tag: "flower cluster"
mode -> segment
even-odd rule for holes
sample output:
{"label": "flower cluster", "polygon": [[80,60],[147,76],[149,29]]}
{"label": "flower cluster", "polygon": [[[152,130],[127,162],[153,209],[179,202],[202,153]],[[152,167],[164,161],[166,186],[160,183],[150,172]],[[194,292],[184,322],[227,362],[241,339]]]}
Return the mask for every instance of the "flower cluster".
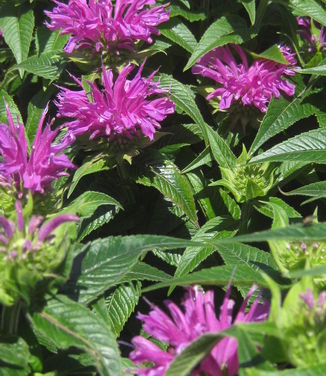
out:
{"label": "flower cluster", "polygon": [[[152,81],[155,71],[147,78],[142,78],[143,64],[132,80],[126,79],[135,67],[130,65],[125,66],[114,83],[113,70],[102,67],[102,76],[103,90],[99,89],[95,82],[89,82],[91,89],[90,93],[86,93],[80,81],[74,78],[77,83],[81,86],[83,90],[75,91],[65,88],[61,88],[56,104],[59,110],[58,116],[74,119],[64,124],[68,127],[68,136],[75,137],[87,133],[91,140],[101,136],[112,139],[118,136],[124,136],[131,138],[135,135],[142,134],[152,140],[156,129],[160,128],[160,122],[175,111],[175,104],[167,97],[157,97],[168,92],[159,88],[159,81]],[[88,99],[91,94],[92,100]]]}
{"label": "flower cluster", "polygon": [[70,214],[63,214],[58,216],[43,224],[43,216],[31,216],[29,223],[25,223],[22,206],[20,201],[16,201],[16,224],[10,219],[0,215],[0,302],[6,305],[11,305],[19,295],[24,295],[24,291],[29,289],[35,286],[36,282],[44,277],[44,273],[49,273],[54,270],[62,261],[58,244],[54,245],[59,239],[54,237],[54,231],[61,225],[66,222],[74,222],[78,221],[78,217]]}
{"label": "flower cluster", "polygon": [[220,98],[219,107],[222,110],[229,109],[234,102],[241,101],[243,106],[254,106],[263,112],[266,112],[268,104],[272,97],[278,98],[281,91],[290,96],[294,95],[295,89],[295,85],[284,79],[283,76],[290,76],[295,74],[292,68],[296,63],[294,55],[287,46],[283,46],[279,47],[282,53],[289,65],[280,64],[273,61],[262,59],[257,59],[249,66],[248,61],[244,52],[240,46],[232,45],[233,50],[235,51],[240,59],[240,64],[233,55],[229,46],[219,47],[211,51],[200,59],[192,69],[194,74],[210,78],[217,82],[220,86],[207,96],[208,100],[216,97]]}
{"label": "flower cluster", "polygon": [[8,106],[6,105],[7,116],[9,125],[0,123],[0,154],[2,157],[0,164],[0,185],[5,185],[9,186],[13,184],[19,193],[25,189],[34,192],[44,193],[45,189],[50,186],[51,182],[59,177],[67,175],[66,169],[75,167],[62,151],[69,145],[69,138],[65,138],[65,141],[55,145],[53,142],[59,131],[51,131],[51,124],[47,124],[44,130],[42,129],[47,111],[47,107],[43,112],[33,144],[30,153],[28,151],[28,145],[23,124],[21,124],[17,118],[17,125],[15,125],[13,118]]}
{"label": "flower cluster", "polygon": [[315,52],[321,50],[326,50],[326,32],[324,27],[315,21],[311,22],[311,19],[308,17],[297,17],[297,22],[300,27],[298,32],[308,43],[309,46],[308,51],[311,52]]}
{"label": "flower cluster", "polygon": [[112,0],[69,0],[68,4],[53,0],[57,6],[51,11],[45,11],[46,14],[51,20],[45,24],[51,30],[56,30],[61,29],[61,34],[71,34],[70,38],[65,48],[66,52],[71,53],[73,50],[81,48],[93,48],[97,51],[104,49],[110,50],[115,48],[131,50],[137,41],[144,41],[148,43],[152,43],[151,34],[159,34],[157,27],[160,24],[169,20],[169,12],[161,5],[150,8],[147,6],[155,4],[155,0],[116,0],[113,8]]}
{"label": "flower cluster", "polygon": [[[154,306],[148,315],[138,314],[138,318],[144,322],[144,330],[157,340],[167,342],[169,347],[168,351],[164,351],[151,341],[141,336],[134,337],[132,341],[136,349],[129,354],[135,364],[142,365],[149,362],[154,363],[151,367],[137,369],[137,375],[158,376],[163,376],[174,358],[189,344],[202,334],[210,332],[219,332],[228,328],[233,324],[243,322],[254,322],[266,320],[268,316],[269,306],[266,302],[260,305],[258,297],[247,312],[245,312],[249,299],[256,289],[254,285],[247,295],[235,318],[233,320],[233,310],[235,302],[230,297],[230,287],[228,288],[221,307],[219,317],[216,317],[213,291],[202,292],[198,287],[189,288],[183,303],[185,313],[177,305],[170,301],[165,303],[170,313],[170,317],[158,307]],[[210,376],[220,376],[224,375],[233,376],[237,374],[239,367],[239,363],[237,351],[237,340],[226,336],[212,350],[209,355],[201,363],[198,371]]]}

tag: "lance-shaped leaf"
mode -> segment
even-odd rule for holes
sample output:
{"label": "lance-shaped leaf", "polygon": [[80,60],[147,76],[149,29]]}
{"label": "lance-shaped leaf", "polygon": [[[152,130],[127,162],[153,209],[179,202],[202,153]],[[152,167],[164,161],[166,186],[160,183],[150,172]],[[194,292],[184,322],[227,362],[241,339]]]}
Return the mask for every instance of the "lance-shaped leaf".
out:
{"label": "lance-shaped leaf", "polygon": [[146,252],[156,248],[161,249],[183,248],[194,244],[190,241],[163,236],[147,235],[132,235],[134,236],[114,237],[110,237],[103,239],[99,239],[89,243],[85,246],[82,252],[75,260],[70,282],[67,287],[72,287],[79,296],[79,300],[84,303],[89,303],[110,288],[125,280],[129,272],[132,272],[140,256],[144,255]]}
{"label": "lance-shaped leaf", "polygon": [[195,37],[185,24],[180,20],[176,18],[172,18],[169,22],[165,23],[160,26],[160,33],[173,42],[177,44],[183,48],[191,54],[197,44]]}
{"label": "lance-shaped leaf", "polygon": [[102,318],[94,313],[84,306],[71,300],[64,296],[58,296],[54,299],[50,300],[42,312],[33,314],[31,318],[35,331],[53,343],[58,349],[68,349],[72,347],[76,347],[86,352],[90,357],[94,366],[95,366],[101,376],[118,376],[122,374],[119,350],[113,334],[108,328]]}
{"label": "lance-shaped leaf", "polygon": [[278,162],[289,161],[303,162],[320,163],[326,163],[326,129],[317,129],[299,135],[289,139],[279,144],[257,156],[251,159],[249,163],[258,163],[268,161]]}

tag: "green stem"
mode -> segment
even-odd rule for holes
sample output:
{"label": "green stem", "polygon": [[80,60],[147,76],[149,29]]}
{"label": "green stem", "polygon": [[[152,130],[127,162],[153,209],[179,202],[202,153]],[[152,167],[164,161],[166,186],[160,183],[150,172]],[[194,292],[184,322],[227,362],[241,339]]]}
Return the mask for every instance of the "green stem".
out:
{"label": "green stem", "polygon": [[245,202],[241,209],[241,216],[239,230],[239,234],[243,234],[247,233],[248,228],[250,223],[250,219],[253,207],[251,202]]}
{"label": "green stem", "polygon": [[14,305],[10,307],[4,306],[2,308],[2,312],[0,325],[0,329],[3,334],[10,335],[16,335],[18,331],[19,321],[22,308],[22,305],[20,301]]}

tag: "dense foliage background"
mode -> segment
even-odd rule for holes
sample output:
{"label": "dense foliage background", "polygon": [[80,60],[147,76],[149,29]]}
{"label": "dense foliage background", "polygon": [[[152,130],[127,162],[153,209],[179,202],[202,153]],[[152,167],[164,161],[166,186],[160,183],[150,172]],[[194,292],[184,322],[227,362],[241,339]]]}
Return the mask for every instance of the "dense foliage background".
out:
{"label": "dense foliage background", "polygon": [[[1,304],[0,375],[117,375],[132,374],[194,376],[199,364],[226,335],[238,339],[239,375],[324,375],[326,371],[326,313],[323,295],[326,279],[326,216],[325,212],[326,182],[326,105],[325,101],[326,49],[326,2],[322,0],[173,0],[164,8],[170,18],[158,26],[161,35],[152,35],[152,44],[140,39],[129,48],[101,46],[98,50],[80,47],[71,52],[63,50],[70,36],[48,28],[49,19],[43,11],[51,11],[57,4],[47,0],[0,0],[0,123],[0,215],[0,300]],[[135,312],[147,313],[156,305],[162,308],[167,296],[179,306],[186,286],[201,285],[205,291],[215,289],[216,316],[229,283],[237,311],[253,283],[260,287],[249,300],[249,307],[256,299],[270,303],[269,318],[263,322],[246,324],[239,322],[224,331],[206,331],[178,352],[165,373],[140,372],[128,357],[133,348],[132,338],[140,334],[149,338]],[[153,132],[153,138],[137,130],[136,134],[101,135],[92,139],[86,134],[70,136],[68,124],[75,116],[60,111],[59,90],[68,89],[65,101],[78,108],[79,102],[71,91],[84,90],[91,104],[96,104],[93,82],[103,91],[102,71],[112,69],[115,80],[129,62],[137,66],[129,76],[134,78],[144,60],[143,78],[158,70],[153,79],[165,93],[153,93],[175,103],[175,107]],[[234,45],[240,45],[252,67],[256,62],[268,61],[269,66],[291,69],[291,74],[281,78],[296,87],[293,96],[281,89],[266,99],[267,112],[253,104],[244,106],[240,98],[233,98],[232,105],[224,109],[219,95],[206,99],[219,85],[211,79],[194,73],[195,64],[208,53],[228,45],[238,65],[243,62]],[[55,172],[45,190],[28,187],[16,177],[8,183],[8,154],[12,158],[6,132],[11,124],[24,124],[29,159],[35,149],[40,150],[40,164],[46,152],[51,163],[56,152],[44,151],[35,139],[42,114],[48,103],[49,107],[44,124],[50,121],[58,145],[73,136],[63,151],[74,165],[65,176]],[[37,237],[45,244],[36,246],[48,255],[29,263],[16,259],[16,247],[24,247],[8,230],[9,219],[22,234],[20,217],[28,224],[33,215],[42,215],[47,221],[64,214],[64,221],[79,221],[50,229],[57,232]],[[297,63],[290,65],[281,47],[289,46]],[[299,24],[298,17],[308,22],[309,33]],[[234,375],[226,368],[223,374],[217,369],[212,375]],[[169,344],[156,340],[157,345],[168,351]],[[156,6],[166,3],[158,0]]]}

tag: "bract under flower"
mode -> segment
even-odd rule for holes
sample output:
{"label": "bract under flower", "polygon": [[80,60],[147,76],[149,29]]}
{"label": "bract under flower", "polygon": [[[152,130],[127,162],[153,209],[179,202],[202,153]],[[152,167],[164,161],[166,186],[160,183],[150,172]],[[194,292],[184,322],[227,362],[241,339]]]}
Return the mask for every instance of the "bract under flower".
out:
{"label": "bract under flower", "polygon": [[34,192],[44,193],[45,189],[50,186],[51,182],[59,177],[68,175],[64,170],[68,168],[76,168],[65,155],[62,153],[72,141],[67,138],[59,144],[52,143],[58,134],[58,130],[54,131],[51,130],[51,124],[47,124],[44,130],[42,130],[43,125],[47,111],[47,107],[43,112],[33,144],[29,154],[24,127],[17,119],[17,126],[14,122],[8,106],[6,105],[8,125],[0,123],[0,154],[2,157],[0,164],[0,184],[14,184],[19,193],[25,189]]}
{"label": "bract under flower", "polygon": [[272,97],[278,98],[281,91],[290,96],[294,95],[295,89],[295,85],[287,81],[282,77],[285,75],[294,75],[295,73],[291,68],[296,62],[294,55],[287,46],[282,46],[280,49],[286,59],[289,63],[289,66],[263,59],[256,59],[250,67],[245,54],[240,46],[232,45],[233,49],[238,55],[240,59],[240,64],[234,57],[229,46],[220,47],[213,50],[198,60],[197,64],[192,69],[192,73],[210,78],[221,85],[206,97],[209,100],[216,97],[220,98],[219,107],[222,111],[228,109],[234,102],[241,101],[243,106],[254,106],[263,112],[266,112],[268,104]]}
{"label": "bract under flower", "polygon": [[78,217],[71,214],[63,214],[58,216],[43,224],[43,216],[33,216],[29,219],[29,223],[24,219],[22,207],[20,201],[16,201],[16,223],[0,215],[0,302],[6,305],[11,305],[20,297],[28,302],[29,297],[29,293],[35,286],[37,282],[45,278],[45,274],[54,272],[61,263],[65,254],[65,249],[61,249],[61,244],[62,240],[56,236],[56,229],[64,223],[78,221]]}
{"label": "bract under flower", "polygon": [[156,4],[155,0],[116,0],[114,7],[111,0],[69,0],[68,4],[55,0],[53,0],[57,6],[51,11],[46,11],[45,14],[50,18],[50,22],[46,22],[46,26],[51,30],[57,30],[61,29],[61,34],[71,34],[70,38],[65,48],[66,52],[71,53],[73,50],[81,48],[93,48],[97,51],[104,49],[132,49],[135,43],[140,40],[148,43],[152,43],[151,34],[159,35],[158,25],[169,20],[169,12],[166,11],[165,6],[147,7]]}
{"label": "bract under flower", "polygon": [[[56,104],[59,110],[58,116],[75,119],[66,124],[69,136],[74,137],[88,133],[91,140],[98,137],[105,137],[112,139],[118,136],[130,137],[142,134],[152,140],[156,129],[160,129],[160,122],[175,111],[175,104],[166,96],[157,97],[168,92],[159,88],[159,82],[152,81],[156,71],[147,78],[142,78],[143,63],[133,79],[127,80],[128,75],[134,70],[134,65],[126,65],[114,82],[112,69],[107,70],[102,66],[102,76],[103,90],[99,89],[95,82],[89,82],[92,91],[87,95],[80,81],[74,78],[77,83],[81,86],[83,90],[75,91],[65,88],[61,88]],[[87,96],[91,94],[92,100]]]}
{"label": "bract under flower", "polygon": [[[228,289],[221,307],[219,317],[215,316],[214,295],[213,291],[203,292],[197,287],[189,288],[183,303],[184,312],[175,304],[169,300],[165,303],[169,311],[170,316],[154,305],[149,315],[138,314],[138,318],[144,322],[144,330],[156,339],[168,343],[169,347],[168,351],[163,350],[149,340],[139,336],[135,337],[132,341],[136,349],[130,353],[130,358],[138,365],[143,365],[148,362],[154,363],[153,367],[137,369],[137,375],[156,376],[163,376],[174,358],[187,346],[198,337],[204,333],[213,332],[219,332],[230,327],[235,323],[244,322],[262,321],[267,319],[270,306],[266,303],[259,304],[259,298],[256,299],[246,314],[245,312],[248,301],[257,287],[253,286],[247,295],[234,320],[233,319],[233,310],[235,302],[230,297],[230,286]],[[226,337],[218,343],[200,365],[198,373],[191,374],[196,376],[201,372],[209,376],[233,376],[237,374],[239,366],[237,351],[237,339]]]}

